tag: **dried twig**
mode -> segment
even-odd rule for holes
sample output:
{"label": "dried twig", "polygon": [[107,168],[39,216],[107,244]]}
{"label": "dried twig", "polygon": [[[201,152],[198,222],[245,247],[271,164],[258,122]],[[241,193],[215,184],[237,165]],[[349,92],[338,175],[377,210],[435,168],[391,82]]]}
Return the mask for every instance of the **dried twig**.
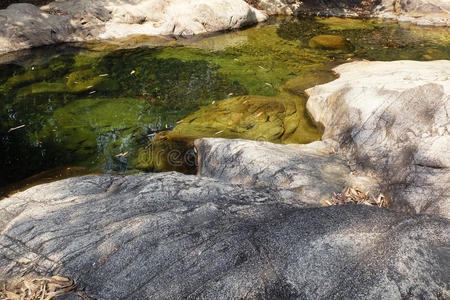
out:
{"label": "dried twig", "polygon": [[74,280],[66,277],[56,276],[49,278],[40,278],[30,279],[22,278],[13,282],[3,283],[0,286],[0,300],[49,300],[55,297],[63,295],[75,290],[76,286]]}
{"label": "dried twig", "polygon": [[378,197],[371,196],[369,193],[365,193],[360,189],[356,187],[354,188],[347,187],[340,193],[333,193],[333,196],[323,201],[323,205],[326,206],[348,204],[362,204],[372,206],[385,207],[389,207],[389,203],[383,194],[379,194]]}

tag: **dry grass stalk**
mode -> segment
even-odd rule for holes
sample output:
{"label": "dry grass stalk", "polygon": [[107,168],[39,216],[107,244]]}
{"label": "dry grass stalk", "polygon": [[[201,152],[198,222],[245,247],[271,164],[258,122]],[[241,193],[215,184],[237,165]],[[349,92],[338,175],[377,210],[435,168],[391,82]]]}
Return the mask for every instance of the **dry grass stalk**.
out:
{"label": "dry grass stalk", "polygon": [[55,297],[63,295],[75,290],[76,286],[75,282],[70,278],[58,276],[54,276],[50,278],[25,279],[25,278],[12,282],[0,284],[0,300],[49,300]]}
{"label": "dry grass stalk", "polygon": [[378,197],[371,196],[369,193],[365,193],[360,189],[355,187],[355,188],[346,187],[341,193],[333,193],[332,197],[323,201],[323,205],[326,206],[338,205],[347,204],[362,204],[372,206],[385,207],[389,207],[389,203],[383,194],[379,194]]}

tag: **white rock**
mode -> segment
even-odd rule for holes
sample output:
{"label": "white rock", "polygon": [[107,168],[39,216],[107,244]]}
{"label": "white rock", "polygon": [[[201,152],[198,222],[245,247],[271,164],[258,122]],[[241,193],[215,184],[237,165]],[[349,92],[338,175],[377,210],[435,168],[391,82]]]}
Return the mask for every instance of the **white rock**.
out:
{"label": "white rock", "polygon": [[316,206],[322,206],[322,201],[333,196],[333,193],[339,193],[346,187],[358,187],[374,195],[378,195],[378,184],[377,179],[372,177],[355,175],[345,159],[335,154],[332,148],[323,142],[315,142],[304,145],[284,145],[262,142],[236,139],[232,140],[212,138],[205,138],[194,141],[198,154],[199,170],[199,175],[215,178],[229,183],[261,187],[268,187],[279,190],[285,200],[290,200],[307,203]]}
{"label": "white rock", "polygon": [[431,129],[445,127],[449,125],[450,99],[450,61],[417,62],[413,61],[397,61],[393,62],[355,62],[342,65],[334,69],[340,76],[338,80],[306,90],[310,97],[307,104],[307,108],[313,119],[324,127],[324,139],[333,140],[339,144],[340,151],[366,168],[375,172],[384,180],[384,189],[393,200],[394,205],[399,209],[437,214],[450,217],[450,173],[449,169],[450,153],[450,140],[447,132],[443,135]]}
{"label": "white rock", "polygon": [[134,34],[153,35],[166,35],[185,36],[203,33],[235,29],[266,20],[267,16],[241,0],[146,0],[142,1],[130,0],[113,0],[109,1],[95,0],[81,0],[77,1],[63,0],[57,0],[40,9],[30,4],[15,4],[0,12],[0,53],[38,46],[62,42],[82,41],[96,39],[119,38]]}

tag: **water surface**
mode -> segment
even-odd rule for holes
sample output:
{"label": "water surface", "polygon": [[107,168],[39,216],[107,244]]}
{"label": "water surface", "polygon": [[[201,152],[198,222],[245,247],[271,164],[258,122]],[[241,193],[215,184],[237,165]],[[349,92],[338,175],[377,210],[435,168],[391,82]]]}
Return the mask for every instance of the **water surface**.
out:
{"label": "water surface", "polygon": [[[329,70],[336,64],[355,59],[382,60],[386,61],[403,59],[420,60],[450,59],[450,29],[430,28],[377,20],[362,20],[331,18],[277,18],[255,27],[240,31],[180,40],[143,37],[133,37],[124,40],[65,45],[46,47],[0,56],[0,186],[4,187],[45,171],[47,176],[57,170],[72,168],[83,174],[95,170],[124,172],[178,170],[188,173],[196,172],[193,164],[192,139],[203,136],[256,139],[280,143],[305,143],[320,139],[321,133],[310,121],[305,110],[304,89],[336,78]],[[339,50],[312,47],[311,39],[322,34],[343,36],[347,46]]]}

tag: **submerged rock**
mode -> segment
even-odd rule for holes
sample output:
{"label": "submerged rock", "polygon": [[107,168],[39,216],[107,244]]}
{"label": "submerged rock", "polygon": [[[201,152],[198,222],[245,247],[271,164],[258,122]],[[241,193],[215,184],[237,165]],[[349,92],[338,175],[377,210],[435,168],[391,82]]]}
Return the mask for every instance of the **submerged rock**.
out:
{"label": "submerged rock", "polygon": [[417,62],[413,61],[397,61],[395,62],[355,62],[342,65],[334,69],[340,76],[338,80],[306,90],[310,97],[307,103],[307,108],[313,119],[324,128],[323,140],[330,143],[367,172],[376,174],[382,178],[384,191],[392,200],[393,208],[420,213],[429,213],[450,217],[450,131],[448,114],[450,110],[450,61]]}
{"label": "submerged rock", "polygon": [[[185,156],[190,157],[192,153],[194,139],[208,137],[243,138],[251,140],[268,141],[276,143],[308,143],[320,139],[321,132],[312,125],[304,115],[304,99],[286,93],[276,97],[250,96],[241,96],[222,100],[201,108],[178,123],[172,131],[158,134],[152,141],[150,146],[141,150],[134,165],[140,169],[151,170],[181,170],[186,160]],[[191,162],[191,172],[195,170]]]}
{"label": "submerged rock", "polygon": [[[96,299],[201,298],[227,299],[238,298],[264,299],[283,298],[324,299],[358,298],[362,299],[433,298],[448,298],[447,284],[448,280],[450,221],[442,218],[419,215],[414,216],[362,205],[351,205],[320,208],[308,208],[300,201],[283,200],[279,193],[267,188],[254,189],[225,183],[210,179],[172,173],[126,176],[92,176],[69,179],[35,187],[0,202],[0,281],[11,280],[17,277],[34,278],[56,275],[74,278],[79,290]],[[74,294],[65,296],[77,299]]]}
{"label": "submerged rock", "polygon": [[313,37],[309,42],[309,47],[317,49],[334,50],[351,51],[353,48],[350,42],[345,39],[344,37],[336,35],[320,35]]}

